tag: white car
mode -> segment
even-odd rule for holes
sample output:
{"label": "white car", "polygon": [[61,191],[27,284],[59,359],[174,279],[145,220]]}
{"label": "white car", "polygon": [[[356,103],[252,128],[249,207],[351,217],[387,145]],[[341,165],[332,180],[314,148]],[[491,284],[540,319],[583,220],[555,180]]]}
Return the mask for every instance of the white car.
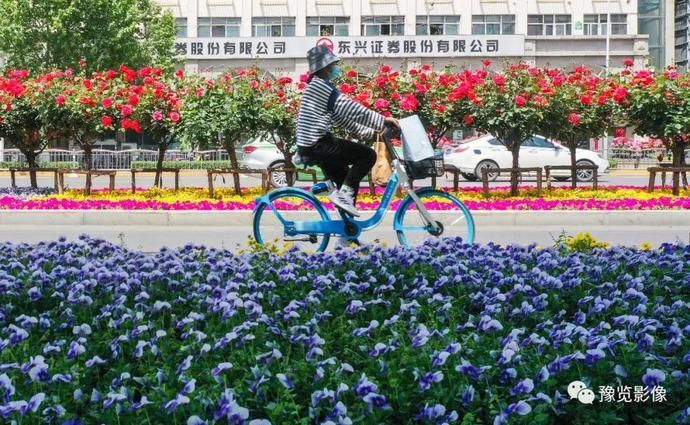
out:
{"label": "white car", "polygon": [[[454,147],[446,148],[444,155],[444,162],[459,169],[467,180],[474,181],[481,179],[481,169],[512,168],[512,154],[501,142],[491,135],[484,135]],[[571,165],[569,149],[542,136],[535,135],[521,145],[519,157],[519,167],[538,167],[542,168],[547,165]],[[577,164],[597,165],[599,174],[608,172],[609,162],[593,151],[577,148],[576,153]],[[554,170],[552,174],[556,180],[564,181],[570,178],[570,170]],[[577,173],[578,181],[591,181],[593,177],[593,170],[579,170]],[[490,181],[494,181],[501,173],[495,172],[488,175]]]}
{"label": "white car", "polygon": [[[255,169],[260,169],[281,168],[285,166],[284,157],[274,143],[257,138],[248,142],[242,149],[242,160],[240,165],[242,168]],[[288,183],[285,173],[272,173],[272,184],[277,187],[284,186]]]}

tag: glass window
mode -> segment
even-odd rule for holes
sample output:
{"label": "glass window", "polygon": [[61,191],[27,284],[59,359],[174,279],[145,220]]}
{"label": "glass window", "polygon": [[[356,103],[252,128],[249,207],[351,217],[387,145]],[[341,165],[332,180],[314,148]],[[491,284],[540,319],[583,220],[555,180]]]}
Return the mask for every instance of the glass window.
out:
{"label": "glass window", "polygon": [[307,17],[306,34],[308,36],[348,36],[349,34],[350,17]]}
{"label": "glass window", "polygon": [[643,0],[645,1],[640,1],[638,6],[639,10],[639,14],[643,16],[659,16],[661,13],[661,0]]}
{"label": "glass window", "polygon": [[665,63],[664,47],[665,43],[663,30],[666,23],[664,18],[665,12],[665,5],[669,3],[658,0],[645,0],[638,2],[638,33],[643,34],[649,34],[649,52],[652,59],[650,64],[657,67],[663,67]]}
{"label": "glass window", "polygon": [[292,17],[256,17],[252,19],[252,35],[256,37],[287,37],[295,35],[295,22],[296,18]]}
{"label": "glass window", "polygon": [[488,34],[492,35],[507,34],[515,34],[515,15],[473,15],[472,20],[472,33],[476,35],[481,35]]}
{"label": "glass window", "polygon": [[[589,14],[584,16],[584,35],[606,35],[607,31],[607,14]],[[615,35],[622,34],[627,34],[627,14],[611,14],[611,34]]]}
{"label": "glass window", "polygon": [[363,16],[361,21],[362,25],[361,26],[362,34],[367,36],[390,35],[404,35],[404,16]]}
{"label": "glass window", "polygon": [[554,147],[553,143],[541,137],[534,137],[531,139],[533,142],[535,147],[543,148],[547,148],[554,149]]}
{"label": "glass window", "polygon": [[176,18],[176,37],[181,38],[186,38],[187,36],[187,19],[186,17],[184,18]]}
{"label": "glass window", "polygon": [[197,24],[198,28],[198,37],[239,37],[239,33],[241,18],[219,17],[214,17],[212,18],[198,18]]}
{"label": "glass window", "polygon": [[528,35],[532,35],[536,36],[541,35],[554,36],[567,35],[571,35],[572,33],[571,15],[528,15]]}

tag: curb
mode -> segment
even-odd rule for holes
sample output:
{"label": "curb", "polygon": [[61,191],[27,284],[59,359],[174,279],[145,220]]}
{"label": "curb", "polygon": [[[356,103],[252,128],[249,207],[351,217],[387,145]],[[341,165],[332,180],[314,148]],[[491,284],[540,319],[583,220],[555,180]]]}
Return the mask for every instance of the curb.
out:
{"label": "curb", "polygon": [[[142,211],[120,210],[5,210],[0,213],[0,226],[29,225],[77,226],[79,225],[114,226],[252,226],[252,211]],[[525,227],[563,225],[598,226],[690,226],[690,210],[641,211],[476,211],[472,212],[477,227],[488,226],[516,226]],[[291,219],[307,219],[311,216],[298,211],[286,211],[285,216]],[[391,225],[395,212],[389,211],[384,217],[382,225]],[[363,219],[368,217],[374,212],[365,212]],[[332,212],[331,217],[336,218]]]}
{"label": "curb", "polygon": [[630,175],[643,176],[647,176],[650,174],[645,170],[647,169],[622,169],[618,170],[609,170],[608,174],[611,175]]}

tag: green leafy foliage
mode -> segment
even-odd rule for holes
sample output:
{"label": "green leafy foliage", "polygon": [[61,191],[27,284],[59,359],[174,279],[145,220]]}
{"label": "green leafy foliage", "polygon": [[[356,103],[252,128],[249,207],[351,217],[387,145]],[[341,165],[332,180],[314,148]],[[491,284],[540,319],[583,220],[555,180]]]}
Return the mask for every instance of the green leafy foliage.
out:
{"label": "green leafy foliage", "polygon": [[174,42],[176,32],[174,19],[169,12],[165,12],[152,0],[0,0],[0,50],[6,54],[9,67],[30,69],[34,71],[85,67],[88,72],[116,68],[123,64],[137,68],[153,64],[170,69],[175,62]]}

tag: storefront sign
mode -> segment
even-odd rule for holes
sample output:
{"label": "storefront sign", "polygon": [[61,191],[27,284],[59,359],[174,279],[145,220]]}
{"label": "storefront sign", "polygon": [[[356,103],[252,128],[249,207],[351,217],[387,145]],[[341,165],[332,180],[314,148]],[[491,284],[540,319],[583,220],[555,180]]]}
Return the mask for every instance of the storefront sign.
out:
{"label": "storefront sign", "polygon": [[392,36],[370,37],[296,37],[262,38],[185,38],[176,40],[176,47],[179,53],[189,59],[258,59],[305,58],[307,50],[318,44],[328,45],[338,56],[345,58],[388,57],[431,57],[448,56],[452,57],[489,56],[522,56],[524,52],[524,35],[492,35],[482,36],[469,35],[465,36]]}

